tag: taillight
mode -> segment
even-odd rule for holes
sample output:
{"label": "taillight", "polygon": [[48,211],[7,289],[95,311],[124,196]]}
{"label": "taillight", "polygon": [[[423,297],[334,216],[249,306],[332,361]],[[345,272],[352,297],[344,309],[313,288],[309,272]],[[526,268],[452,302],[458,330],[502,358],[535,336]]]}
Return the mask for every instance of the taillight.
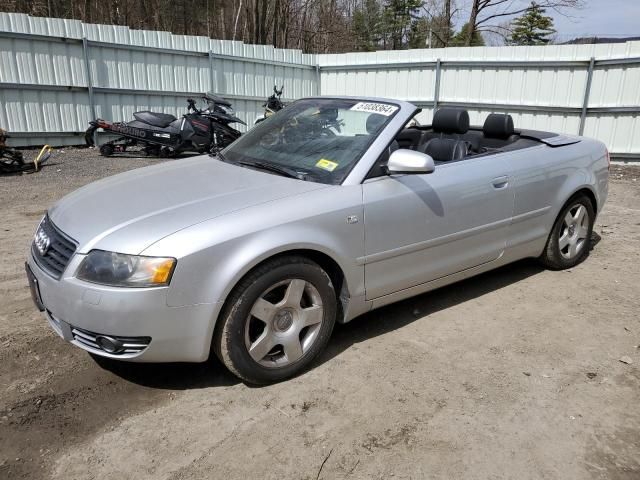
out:
{"label": "taillight", "polygon": [[608,164],[608,170],[610,170],[611,165],[611,161],[610,154],[608,150],[609,149],[605,149],[605,153]]}

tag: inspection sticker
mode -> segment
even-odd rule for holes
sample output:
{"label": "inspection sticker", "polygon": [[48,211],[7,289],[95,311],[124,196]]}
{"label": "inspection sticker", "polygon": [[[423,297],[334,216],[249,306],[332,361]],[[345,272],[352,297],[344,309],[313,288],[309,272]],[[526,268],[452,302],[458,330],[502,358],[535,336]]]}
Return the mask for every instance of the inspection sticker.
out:
{"label": "inspection sticker", "polygon": [[325,159],[320,159],[316,164],[315,166],[322,169],[326,170],[330,172],[334,171],[338,166],[338,163]]}
{"label": "inspection sticker", "polygon": [[369,102],[359,102],[349,109],[353,111],[358,111],[370,113],[374,113],[379,114],[385,116],[390,116],[398,110],[398,107],[393,105],[381,103]]}

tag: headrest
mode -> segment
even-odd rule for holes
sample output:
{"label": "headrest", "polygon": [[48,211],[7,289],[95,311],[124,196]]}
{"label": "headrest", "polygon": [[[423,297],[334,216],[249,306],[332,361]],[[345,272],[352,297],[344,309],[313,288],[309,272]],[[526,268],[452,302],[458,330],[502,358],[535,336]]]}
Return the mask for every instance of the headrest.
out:
{"label": "headrest", "polygon": [[397,133],[396,139],[400,140],[415,141],[419,141],[422,137],[424,133],[423,131],[413,128],[406,128]]}
{"label": "headrest", "polygon": [[435,112],[432,124],[432,127],[435,132],[444,133],[454,133],[463,134],[467,132],[469,127],[469,116],[466,110],[454,108],[441,108]]}
{"label": "headrest", "polygon": [[387,117],[379,114],[373,113],[367,118],[366,123],[366,129],[369,134],[373,134],[377,133],[381,125],[385,123]]}
{"label": "headrest", "polygon": [[320,116],[327,121],[335,121],[338,117],[338,112],[337,108],[324,108],[319,111],[319,116]]}
{"label": "headrest", "polygon": [[512,117],[507,114],[494,114],[489,114],[484,123],[483,132],[486,137],[497,138],[501,138],[505,139],[514,134],[514,123]]}

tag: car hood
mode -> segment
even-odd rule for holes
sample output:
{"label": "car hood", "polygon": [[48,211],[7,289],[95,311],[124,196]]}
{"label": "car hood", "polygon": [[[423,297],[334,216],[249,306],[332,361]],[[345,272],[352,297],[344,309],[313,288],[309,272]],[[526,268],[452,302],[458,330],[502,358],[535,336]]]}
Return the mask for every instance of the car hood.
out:
{"label": "car hood", "polygon": [[95,248],[137,255],[154,242],[177,231],[203,221],[242,210],[260,204],[326,187],[322,184],[292,179],[226,163],[207,156],[200,156],[192,159],[178,160],[126,172],[92,183],[73,192],[62,199],[49,212],[50,219],[63,232],[78,242],[78,252],[85,253]]}

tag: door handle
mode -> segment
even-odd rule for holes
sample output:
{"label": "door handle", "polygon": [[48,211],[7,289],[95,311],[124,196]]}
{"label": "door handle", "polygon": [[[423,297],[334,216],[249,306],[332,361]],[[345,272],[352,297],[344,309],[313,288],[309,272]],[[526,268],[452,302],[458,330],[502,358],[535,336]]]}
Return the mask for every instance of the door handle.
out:
{"label": "door handle", "polygon": [[495,189],[503,189],[507,187],[508,185],[509,177],[507,176],[502,176],[495,178],[492,180],[492,184]]}

